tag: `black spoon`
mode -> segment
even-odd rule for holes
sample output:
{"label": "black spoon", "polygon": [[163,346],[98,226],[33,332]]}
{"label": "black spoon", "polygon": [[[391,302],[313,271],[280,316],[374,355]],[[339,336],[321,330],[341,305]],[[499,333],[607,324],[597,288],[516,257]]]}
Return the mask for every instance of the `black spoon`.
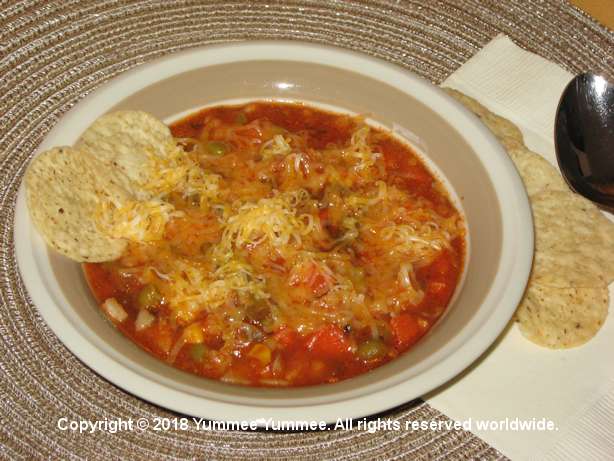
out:
{"label": "black spoon", "polygon": [[603,77],[588,73],[577,76],[567,85],[559,102],[555,124],[555,145],[558,164],[565,179],[571,188],[588,199],[609,208],[614,208],[614,86],[606,81]]}

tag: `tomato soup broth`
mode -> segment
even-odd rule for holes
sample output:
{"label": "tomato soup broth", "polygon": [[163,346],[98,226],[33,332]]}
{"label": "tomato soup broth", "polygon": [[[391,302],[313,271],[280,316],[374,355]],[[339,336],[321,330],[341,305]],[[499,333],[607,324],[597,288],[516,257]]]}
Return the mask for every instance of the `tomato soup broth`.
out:
{"label": "tomato soup broth", "polygon": [[415,345],[443,314],[459,281],[465,255],[465,225],[440,181],[429,171],[410,147],[384,130],[367,125],[363,118],[329,112],[301,104],[258,102],[243,105],[210,107],[170,125],[177,142],[202,170],[215,177],[215,183],[191,195],[171,193],[163,197],[175,210],[164,227],[162,238],[145,243],[130,243],[123,256],[112,262],[84,264],[85,275],[97,300],[102,304],[112,299],[128,316],[115,325],[136,344],[175,367],[209,378],[250,386],[298,386],[330,383],[356,376],[388,362]]}

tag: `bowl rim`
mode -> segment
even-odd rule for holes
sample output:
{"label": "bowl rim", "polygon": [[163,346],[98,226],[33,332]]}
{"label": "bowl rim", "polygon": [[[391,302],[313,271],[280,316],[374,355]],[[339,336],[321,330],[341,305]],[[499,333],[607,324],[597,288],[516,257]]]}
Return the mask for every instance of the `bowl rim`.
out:
{"label": "bowl rim", "polygon": [[26,204],[24,182],[20,185],[15,209],[14,240],[17,262],[26,290],[46,323],[71,352],[93,370],[122,389],[147,401],[184,414],[218,420],[253,421],[260,426],[266,426],[267,420],[288,421],[323,421],[330,424],[341,418],[353,418],[379,413],[412,400],[446,383],[472,364],[490,347],[507,325],[522,297],[530,272],[533,256],[533,231],[531,210],[525,188],[511,160],[493,135],[474,115],[440,89],[403,68],[373,57],[343,48],[295,41],[251,41],[197,47],[169,55],[131,69],[106,82],[68,111],[48,134],[36,154],[55,145],[53,139],[68,125],[72,131],[81,132],[94,120],[81,114],[85,107],[91,114],[103,114],[118,102],[146,86],[184,72],[212,65],[244,61],[267,60],[306,62],[344,68],[389,84],[419,100],[447,120],[454,116],[454,125],[463,136],[490,173],[499,175],[507,181],[493,181],[502,218],[503,244],[499,269],[486,299],[492,307],[489,315],[483,319],[482,332],[465,340],[454,352],[447,355],[432,367],[411,380],[411,395],[407,395],[408,380],[388,388],[347,400],[309,405],[265,406],[208,399],[166,386],[124,366],[91,343],[63,314],[57,300],[65,300],[59,289],[46,284],[38,269],[47,263],[34,253],[29,236],[34,233]]}

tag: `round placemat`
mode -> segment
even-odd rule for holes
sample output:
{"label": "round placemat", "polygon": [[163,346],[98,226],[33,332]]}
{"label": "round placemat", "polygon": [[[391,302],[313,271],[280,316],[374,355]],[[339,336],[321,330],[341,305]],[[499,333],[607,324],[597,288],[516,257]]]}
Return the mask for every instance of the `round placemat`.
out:
{"label": "round placemat", "polygon": [[[438,459],[502,459],[501,453],[467,431],[379,431],[371,433],[361,430],[283,433],[260,431],[200,431],[192,423],[188,430],[104,431],[83,434],[58,428],[59,419],[101,421],[180,416],[145,402],[113,386],[86,367],[65,348],[43,322],[20,280],[14,253],[13,219],[16,194],[24,169],[41,140],[68,109],[103,82],[135,66],[182,49],[213,43],[254,39],[294,39],[336,45],[364,52],[404,67],[438,84],[500,31],[510,36],[515,42],[575,72],[591,69],[611,76],[614,60],[614,35],[565,2],[553,0],[365,1],[204,2],[192,1],[0,1],[0,232],[2,239],[0,259],[0,456],[7,459],[99,459],[245,459],[249,458],[338,459]],[[396,421],[449,419],[420,400],[378,416]]]}

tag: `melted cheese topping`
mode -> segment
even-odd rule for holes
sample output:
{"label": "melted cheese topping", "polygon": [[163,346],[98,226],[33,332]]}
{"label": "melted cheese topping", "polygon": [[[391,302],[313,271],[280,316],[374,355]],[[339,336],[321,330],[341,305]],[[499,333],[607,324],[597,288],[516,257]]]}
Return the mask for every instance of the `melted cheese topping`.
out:
{"label": "melted cheese topping", "polygon": [[302,242],[302,237],[308,234],[313,229],[313,217],[308,214],[299,215],[296,209],[300,204],[309,198],[309,193],[302,189],[286,193],[281,193],[274,197],[261,199],[255,203],[246,203],[239,207],[236,213],[228,218],[227,224],[217,251],[217,256],[224,255],[221,259],[227,259],[229,253],[234,249],[245,247],[249,245],[253,246],[268,242],[277,247],[294,244],[300,246]]}
{"label": "melted cheese topping", "polygon": [[207,209],[218,197],[221,177],[204,171],[189,153],[185,152],[174,143],[166,149],[167,155],[163,157],[149,153],[146,167],[148,180],[140,185],[143,192],[153,197],[149,200],[131,200],[118,204],[107,201],[101,203],[96,213],[96,219],[99,226],[110,237],[145,243],[162,240],[166,224],[174,217],[181,217],[183,213],[175,211],[174,206],[165,200],[169,193],[179,193],[184,197],[197,196],[202,209]]}
{"label": "melted cheese topping", "polygon": [[377,160],[382,157],[381,153],[374,151],[368,141],[370,129],[366,124],[353,133],[350,141],[350,145],[344,151],[345,155],[354,161],[354,165],[353,168],[357,171],[361,171],[366,170],[375,165]]}
{"label": "melted cheese topping", "polygon": [[[372,141],[369,127],[361,124],[344,146],[328,146],[320,151],[306,148],[306,142],[291,135],[271,134],[264,136],[267,127],[252,128],[251,124],[234,129],[229,141],[241,154],[231,150],[220,156],[202,155],[173,146],[166,157],[151,156],[147,166],[149,181],[141,186],[155,198],[116,205],[104,203],[98,213],[101,228],[111,236],[135,242],[138,264],[146,263],[141,274],[141,283],[155,285],[162,295],[174,321],[186,328],[170,354],[172,362],[184,344],[203,342],[204,320],[208,331],[216,331],[223,339],[222,351],[229,355],[253,341],[255,327],[246,320],[246,309],[258,303],[265,304],[270,320],[269,333],[287,325],[305,335],[331,322],[341,328],[368,329],[375,339],[383,316],[395,316],[408,305],[418,305],[426,295],[416,276],[416,269],[430,263],[464,233],[458,214],[445,218],[435,212],[433,203],[416,201],[409,210],[404,208],[414,197],[387,179],[380,153]],[[172,238],[174,222],[165,230],[171,218],[181,223],[175,231],[186,229],[207,238],[200,239],[181,238],[190,248],[182,250]],[[178,206],[198,206],[198,213],[177,211],[171,202]],[[219,139],[221,127],[211,123],[211,134]],[[243,186],[254,189],[253,195],[232,190]],[[198,205],[183,203],[194,197],[198,197]],[[282,173],[294,181],[284,184]],[[361,260],[361,253],[372,255]]]}
{"label": "melted cheese topping", "polygon": [[458,234],[458,225],[457,218],[443,219],[433,213],[429,216],[416,219],[404,224],[386,226],[381,231],[382,243],[387,246],[387,251],[391,254],[397,253],[403,256],[405,260],[411,263],[428,263],[445,248],[450,248],[451,242]]}
{"label": "melted cheese topping", "polygon": [[260,153],[265,159],[278,155],[288,155],[292,150],[289,139],[284,138],[284,136],[278,134],[268,141],[261,146]]}
{"label": "melted cheese topping", "polygon": [[199,194],[203,205],[210,200],[217,198],[219,190],[220,176],[205,172],[190,154],[185,152],[179,146],[175,145],[168,149],[167,156],[163,157],[149,155],[148,172],[148,181],[140,186],[145,190],[157,197],[163,197],[172,192],[177,192],[187,196]]}
{"label": "melted cheese topping", "polygon": [[172,217],[181,217],[183,213],[175,210],[174,206],[169,203],[158,200],[151,200],[147,201],[129,201],[118,207],[108,202],[102,203],[96,217],[99,227],[112,238],[124,239],[135,242],[151,242],[158,241],[163,238],[166,225]]}
{"label": "melted cheese topping", "polygon": [[186,324],[190,322],[202,311],[214,313],[223,305],[229,303],[233,295],[237,294],[237,304],[246,304],[255,299],[266,299],[270,296],[265,290],[265,282],[263,277],[255,274],[250,265],[233,259],[212,271],[205,265],[182,259],[177,259],[171,263],[171,269],[164,274],[165,281],[163,292],[165,297],[168,301],[175,318],[182,323]]}

